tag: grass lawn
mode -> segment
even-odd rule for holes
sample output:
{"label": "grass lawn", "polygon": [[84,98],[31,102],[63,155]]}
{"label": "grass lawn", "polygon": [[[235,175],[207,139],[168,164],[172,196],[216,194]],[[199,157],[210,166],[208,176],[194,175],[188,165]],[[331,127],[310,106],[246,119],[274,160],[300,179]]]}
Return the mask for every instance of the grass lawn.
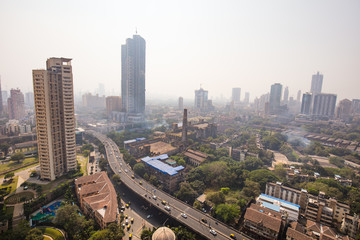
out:
{"label": "grass lawn", "polygon": [[11,179],[13,180],[8,179],[7,182],[1,184],[0,188],[4,188],[8,187],[7,188],[11,187],[11,192],[10,190],[9,194],[15,191],[17,187],[18,177],[19,176],[16,176]]}
{"label": "grass lawn", "polygon": [[51,190],[55,189],[58,186],[65,182],[70,181],[72,181],[65,176],[62,176],[57,179],[45,185],[41,185],[42,187],[42,194],[45,194]]}
{"label": "grass lawn", "polygon": [[[58,230],[54,228],[46,227],[38,227],[38,229],[40,229],[43,233],[43,234],[47,235],[51,237],[55,240],[65,240],[61,232]],[[46,239],[45,237],[44,239]]]}
{"label": "grass lawn", "polygon": [[1,164],[0,167],[0,172],[9,170],[13,169],[17,167],[23,166],[30,163],[34,163],[34,164],[38,162],[38,158],[32,157],[31,158],[27,158],[19,163],[16,161],[9,161],[9,162],[5,164]]}
{"label": "grass lawn", "polygon": [[34,197],[34,193],[32,192],[21,192],[7,198],[5,201],[6,204],[14,204],[22,202],[28,200],[32,199]]}
{"label": "grass lawn", "polygon": [[81,171],[85,177],[87,174],[88,176],[87,171],[88,157],[84,157],[83,155],[78,154],[77,157],[77,159],[81,166]]}

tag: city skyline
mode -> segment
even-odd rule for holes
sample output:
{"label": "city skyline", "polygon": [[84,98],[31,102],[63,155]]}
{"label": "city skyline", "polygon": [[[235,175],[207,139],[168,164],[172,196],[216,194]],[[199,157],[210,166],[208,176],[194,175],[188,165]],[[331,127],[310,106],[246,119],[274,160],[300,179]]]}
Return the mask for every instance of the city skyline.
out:
{"label": "city skyline", "polygon": [[[0,62],[0,69],[3,90],[20,87],[23,92],[28,92],[31,88],[31,69],[49,56],[69,56],[73,58],[74,74],[74,92],[94,91],[102,82],[106,90],[120,93],[121,65],[121,43],[136,31],[147,40],[147,96],[166,97],[172,96],[176,100],[180,95],[187,99],[192,98],[194,89],[198,89],[200,84],[210,92],[209,98],[214,99],[220,96],[230,99],[232,87],[240,87],[245,92],[251,92],[251,101],[267,92],[272,83],[277,82],[289,87],[289,97],[296,97],[297,91],[308,92],[311,85],[311,76],[319,70],[324,76],[322,93],[338,94],[338,100],[360,98],[356,90],[359,85],[360,71],[356,66],[360,60],[360,18],[359,14],[360,4],[357,0],[341,3],[337,1],[295,2],[274,1],[270,3],[263,1],[250,3],[234,1],[222,5],[212,1],[204,6],[205,2],[200,1],[194,4],[187,2],[176,3],[158,1],[151,3],[140,1],[125,4],[129,11],[120,15],[115,13],[123,6],[114,2],[103,4],[89,1],[85,9],[82,1],[74,3],[71,10],[54,2],[29,2],[24,1],[20,4],[9,1],[2,1],[0,11],[0,26],[2,30],[2,40]],[[53,30],[64,36],[52,40],[54,44],[47,44]],[[63,21],[56,20],[66,8],[67,18]],[[45,11],[57,5],[57,11]],[[142,4],[143,8],[136,8],[137,4]],[[40,29],[49,29],[46,33]]]}

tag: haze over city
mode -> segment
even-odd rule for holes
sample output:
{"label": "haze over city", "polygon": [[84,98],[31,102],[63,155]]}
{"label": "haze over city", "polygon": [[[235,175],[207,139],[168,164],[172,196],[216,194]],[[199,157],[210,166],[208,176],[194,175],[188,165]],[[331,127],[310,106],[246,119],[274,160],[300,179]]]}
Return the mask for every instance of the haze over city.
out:
{"label": "haze over city", "polygon": [[289,87],[290,96],[296,97],[297,90],[310,91],[311,75],[318,71],[324,75],[323,92],[338,94],[338,100],[345,98],[359,98],[358,89],[360,85],[360,1],[334,1],[324,0],[322,1],[63,1],[0,1],[0,72],[3,90],[19,87],[23,92],[32,91],[32,69],[44,68],[44,62],[51,56],[72,58],[75,93],[95,92],[99,83],[103,83],[108,94],[114,93],[120,96],[121,82],[121,45],[136,32],[146,39],[146,90],[147,98],[152,99],[165,97],[176,99],[179,95],[193,100],[194,90],[201,86],[209,92],[209,98],[214,100],[221,96],[230,100],[232,87],[240,87],[243,92],[250,92],[251,101],[257,96],[269,92],[271,84],[277,82]]}

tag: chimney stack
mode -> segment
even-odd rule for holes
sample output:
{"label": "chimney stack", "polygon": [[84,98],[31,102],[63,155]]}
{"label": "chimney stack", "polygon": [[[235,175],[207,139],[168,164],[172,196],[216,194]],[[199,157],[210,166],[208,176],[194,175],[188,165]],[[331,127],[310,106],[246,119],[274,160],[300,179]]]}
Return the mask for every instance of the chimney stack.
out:
{"label": "chimney stack", "polygon": [[183,118],[182,133],[182,142],[187,142],[187,109],[184,109]]}

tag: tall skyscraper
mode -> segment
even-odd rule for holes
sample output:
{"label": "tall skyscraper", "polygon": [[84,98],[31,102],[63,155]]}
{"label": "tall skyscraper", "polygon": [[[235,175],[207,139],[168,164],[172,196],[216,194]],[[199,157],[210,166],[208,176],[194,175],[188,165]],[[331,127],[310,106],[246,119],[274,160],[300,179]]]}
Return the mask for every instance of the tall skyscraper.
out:
{"label": "tall skyscraper", "polygon": [[34,106],[34,96],[33,92],[29,92],[25,93],[25,103],[28,107],[33,108]]}
{"label": "tall skyscraper", "polygon": [[284,104],[288,104],[289,98],[289,91],[288,87],[285,87],[284,91],[284,95],[283,100]]}
{"label": "tall skyscraper", "polygon": [[276,83],[271,86],[269,105],[269,110],[270,114],[276,114],[280,112],[280,105],[282,93],[282,86],[280,83]]}
{"label": "tall skyscraper", "polygon": [[322,90],[323,76],[321,73],[320,75],[318,71],[317,74],[312,75],[311,89],[310,92],[314,94],[321,93]]}
{"label": "tall skyscraper", "polygon": [[10,92],[10,98],[8,98],[8,107],[9,119],[15,119],[20,120],[25,117],[24,98],[24,96],[22,92],[18,89],[11,89]]}
{"label": "tall skyscraper", "polygon": [[143,114],[145,110],[145,55],[146,45],[145,41],[141,36],[137,35],[133,35],[133,38],[128,38],[125,45],[122,45],[121,51],[122,53],[122,80],[121,84],[122,88],[122,100],[123,110],[128,113],[139,113]]}
{"label": "tall skyscraper", "polygon": [[241,92],[241,88],[233,88],[232,91],[232,101],[235,103],[239,103],[240,101]]}
{"label": "tall skyscraper", "polygon": [[1,83],[1,75],[0,78],[0,116],[3,112],[3,102],[2,98]]}
{"label": "tall skyscraper", "polygon": [[38,146],[38,151],[41,174],[41,179],[49,180],[53,180],[72,170],[75,170],[77,166],[76,154],[74,106],[73,85],[73,77],[72,72],[71,59],[65,58],[49,58],[46,63],[46,70],[33,70],[33,81],[36,117],[36,123]]}
{"label": "tall skyscraper", "polygon": [[301,90],[298,90],[297,97],[297,102],[300,102],[301,96]]}
{"label": "tall skyscraper", "polygon": [[336,103],[337,95],[333,94],[328,94],[320,93],[322,94],[318,94],[314,95],[313,106],[312,114],[315,116],[322,117],[333,117],[335,113],[335,107]]}
{"label": "tall skyscraper", "polygon": [[312,94],[310,93],[304,93],[303,95],[301,107],[301,114],[304,114],[309,115],[311,112],[312,96]]}
{"label": "tall skyscraper", "polygon": [[178,108],[179,110],[183,110],[184,109],[183,104],[183,97],[179,97],[178,102]]}
{"label": "tall skyscraper", "polygon": [[199,90],[195,90],[195,108],[203,110],[207,108],[208,106],[208,91],[206,91],[201,88]]}
{"label": "tall skyscraper", "polygon": [[245,92],[245,96],[244,101],[245,104],[249,104],[250,100],[250,93],[249,92]]}

